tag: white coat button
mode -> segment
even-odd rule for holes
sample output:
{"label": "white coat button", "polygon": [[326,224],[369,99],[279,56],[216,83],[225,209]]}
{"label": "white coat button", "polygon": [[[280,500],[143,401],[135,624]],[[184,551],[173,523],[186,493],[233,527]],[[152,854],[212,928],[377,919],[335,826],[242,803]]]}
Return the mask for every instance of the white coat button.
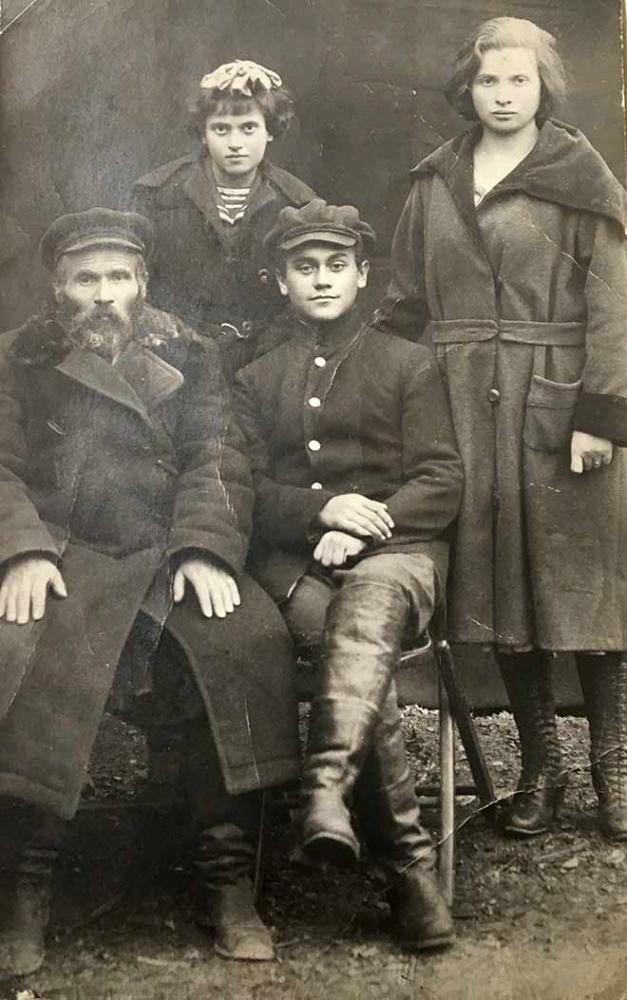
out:
{"label": "white coat button", "polygon": [[314,362],[315,366],[321,368],[325,367],[327,362],[325,358],[321,356],[317,356],[316,358],[315,356]]}
{"label": "white coat button", "polygon": [[317,408],[321,406],[321,401],[318,397],[312,396],[308,401],[308,405],[313,408]]}
{"label": "white coat button", "polygon": [[322,487],[322,483],[318,482],[315,482],[311,484],[311,489],[314,490],[320,490],[324,487]]}
{"label": "white coat button", "polygon": [[311,451],[318,452],[321,448],[321,443],[317,440],[313,439],[308,442],[308,447]]}

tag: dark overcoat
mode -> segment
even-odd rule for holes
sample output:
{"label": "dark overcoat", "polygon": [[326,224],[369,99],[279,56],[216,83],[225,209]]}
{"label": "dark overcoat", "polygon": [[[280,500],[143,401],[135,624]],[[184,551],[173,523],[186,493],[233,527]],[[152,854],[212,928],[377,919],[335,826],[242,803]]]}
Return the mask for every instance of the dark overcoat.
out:
{"label": "dark overcoat", "polygon": [[312,563],[312,551],[321,532],[314,522],[322,507],[336,494],[357,493],[385,502],[396,526],[391,540],[370,544],[359,559],[375,551],[421,552],[433,559],[442,582],[445,578],[448,555],[448,530],[457,515],[462,489],[462,473],[441,376],[428,349],[368,329],[354,312],[336,321],[313,327],[294,318],[291,339],[251,364],[237,374],[233,407],[248,440],[255,488],[254,545],[250,563],[253,574],[279,602]]}
{"label": "dark overcoat", "polygon": [[216,205],[216,188],[208,156],[194,154],[163,165],[136,181],[132,196],[132,208],[149,218],[154,228],[154,248],[150,262],[152,302],[160,308],[177,314],[198,332],[211,334],[229,347],[226,352],[231,367],[235,368],[251,360],[260,330],[284,308],[263,239],[273,227],[282,208],[289,206],[302,206],[315,197],[313,190],[289,173],[266,161],[261,164],[252,188],[244,219],[233,226],[221,222]]}
{"label": "dark overcoat", "polygon": [[[466,480],[450,585],[452,637],[463,642],[493,642],[507,649],[620,650],[627,646],[627,465],[623,449],[627,444],[627,282],[624,241],[624,192],[600,157],[578,130],[547,120],[531,153],[475,207],[473,199],[473,148],[479,133],[475,130],[443,146],[413,170],[414,185],[398,225],[393,248],[393,280],[376,319],[379,329],[432,342],[447,384]],[[611,466],[581,475],[570,473],[570,441],[573,428],[611,440],[617,446]]]}
{"label": "dark overcoat", "polygon": [[[64,600],[49,596],[44,620],[20,626],[0,621],[0,794],[29,800],[69,818],[76,808],[94,738],[125,641],[140,608],[170,629],[185,649],[211,719],[229,792],[239,792],[292,778],[298,773],[296,707],[292,689],[290,643],[277,610],[252,582],[242,577],[243,606],[225,621],[203,618],[190,586],[184,602],[172,609],[169,566],[189,550],[205,554],[239,577],[247,551],[253,501],[250,472],[242,436],[234,422],[222,382],[217,348],[170,316],[146,306],[131,340],[114,366],[88,349],[70,347],[54,319],[37,318],[2,338],[0,353],[0,564],[29,552],[43,553],[59,564],[69,595]],[[251,632],[236,643],[237,614]],[[255,602],[256,618],[244,614],[249,602]]]}

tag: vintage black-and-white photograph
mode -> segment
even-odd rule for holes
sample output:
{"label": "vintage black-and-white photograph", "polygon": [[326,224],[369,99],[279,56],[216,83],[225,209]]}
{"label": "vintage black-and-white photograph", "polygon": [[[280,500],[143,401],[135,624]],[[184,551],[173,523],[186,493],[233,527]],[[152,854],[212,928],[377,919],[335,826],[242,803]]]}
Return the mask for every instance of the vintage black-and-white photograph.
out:
{"label": "vintage black-and-white photograph", "polygon": [[622,0],[4,0],[0,4],[0,929],[1,1000],[385,1000],[627,1000],[627,207]]}

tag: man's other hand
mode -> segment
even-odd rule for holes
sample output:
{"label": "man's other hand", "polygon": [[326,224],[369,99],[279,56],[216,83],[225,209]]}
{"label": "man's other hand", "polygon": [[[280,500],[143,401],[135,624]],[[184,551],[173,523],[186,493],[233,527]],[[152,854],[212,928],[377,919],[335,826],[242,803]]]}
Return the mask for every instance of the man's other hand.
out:
{"label": "man's other hand", "polygon": [[329,531],[324,534],[319,541],[313,553],[314,559],[326,567],[339,567],[345,564],[348,558],[360,554],[366,546],[366,541],[340,531]]}
{"label": "man's other hand", "polygon": [[240,597],[237,585],[234,579],[227,571],[203,558],[193,558],[182,561],[173,578],[173,597],[176,604],[184,598],[187,580],[191,583],[196,594],[203,615],[209,618],[216,616],[223,619],[240,605]]}
{"label": "man's other hand", "polygon": [[574,431],[571,438],[571,471],[578,474],[600,468],[611,463],[613,455],[613,445],[611,441],[578,431]]}
{"label": "man's other hand", "polygon": [[394,523],[385,503],[372,500],[360,494],[343,494],[334,497],[326,503],[318,515],[318,520],[321,525],[327,528],[346,532],[364,538],[373,538],[384,540],[391,538]]}
{"label": "man's other hand", "polygon": [[27,556],[10,563],[7,567],[0,588],[0,619],[5,618],[7,622],[15,622],[19,624],[25,624],[32,620],[37,621],[44,617],[49,586],[57,596],[63,598],[67,597],[67,590],[60,571],[50,560],[39,556]]}

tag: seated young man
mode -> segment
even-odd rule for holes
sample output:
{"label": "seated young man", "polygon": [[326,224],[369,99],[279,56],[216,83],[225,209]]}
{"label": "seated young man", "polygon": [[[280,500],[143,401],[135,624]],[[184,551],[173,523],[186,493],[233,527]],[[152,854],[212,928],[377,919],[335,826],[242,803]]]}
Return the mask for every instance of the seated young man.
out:
{"label": "seated young man", "polygon": [[449,944],[453,936],[452,922],[434,875],[434,853],[428,834],[421,828],[418,804],[407,763],[393,677],[405,639],[415,643],[443,596],[448,554],[447,532],[457,513],[462,491],[462,473],[439,369],[428,349],[380,334],[361,323],[355,305],[359,290],[367,284],[368,264],[363,250],[376,236],[352,206],[334,207],[317,198],[302,209],[284,208],[267,239],[277,258],[277,284],[292,304],[292,337],[239,372],[235,388],[235,413],[248,438],[256,495],[252,572],[278,602],[297,642],[322,649],[323,687],[312,708],[304,775],[304,849],[315,858],[340,862],[356,857],[360,848],[351,821],[351,805],[357,806],[363,835],[391,876],[389,899],[397,935],[406,946],[417,949]]}

